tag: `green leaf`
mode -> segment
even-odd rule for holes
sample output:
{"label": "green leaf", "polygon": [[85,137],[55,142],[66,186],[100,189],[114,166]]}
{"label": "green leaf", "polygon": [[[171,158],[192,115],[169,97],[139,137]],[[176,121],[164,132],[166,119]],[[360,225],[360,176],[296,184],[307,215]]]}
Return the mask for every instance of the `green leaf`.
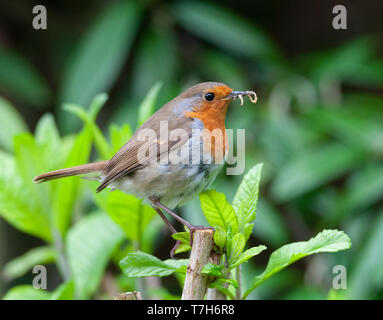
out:
{"label": "green leaf", "polygon": [[171,235],[173,239],[181,241],[181,243],[188,244],[190,244],[190,232],[179,232]]}
{"label": "green leaf", "polygon": [[226,283],[230,284],[231,285],[235,288],[239,288],[239,286],[238,281],[234,279],[230,279],[222,278],[223,279],[219,279]]}
{"label": "green leaf", "polygon": [[306,150],[304,154],[298,155],[290,162],[285,165],[278,173],[272,185],[272,192],[275,198],[280,201],[286,201],[299,196],[320,186],[352,169],[361,163],[365,157],[365,153],[337,143],[329,144],[311,151]]}
{"label": "green leaf", "polygon": [[[97,93],[108,91],[117,77],[133,42],[141,15],[141,11],[137,2],[118,1],[104,8],[83,37],[71,59],[60,90],[60,103],[73,103],[85,106],[89,104],[91,100]],[[61,120],[67,130],[73,129],[76,124],[71,117],[61,113]]]}
{"label": "green leaf", "polygon": [[89,115],[91,120],[95,122],[96,118],[100,111],[107,101],[109,97],[108,94],[104,93],[99,93],[92,98],[89,108]]}
{"label": "green leaf", "polygon": [[225,195],[214,190],[208,190],[200,194],[199,199],[200,197],[201,207],[203,212],[207,220],[211,226],[217,226],[221,228],[226,231],[228,230],[229,226],[231,226],[234,234],[238,232],[238,222],[233,208],[226,199]]}
{"label": "green leaf", "polygon": [[[14,137],[14,145],[15,163],[17,166],[18,174],[29,189],[37,193],[40,191],[35,188],[33,184],[30,183],[36,174],[40,172],[45,172],[48,165],[45,161],[48,155],[52,155],[51,154],[52,145],[41,145],[41,149],[37,145],[35,139],[33,135],[29,133],[23,133]],[[43,191],[48,191],[48,187],[44,187],[42,188],[47,189]]]}
{"label": "green leaf", "polygon": [[[52,198],[52,209],[54,213],[53,219],[54,225],[64,236],[69,226],[76,202],[81,197],[81,187],[84,183],[78,178],[70,178],[58,180],[55,192]],[[64,166],[66,168],[87,163],[90,155],[92,144],[92,134],[89,127],[85,127],[75,138],[71,149],[66,159]]]}
{"label": "green leaf", "polygon": [[247,240],[252,230],[252,224],[250,231],[245,232],[248,226],[255,218],[259,191],[259,187],[262,168],[263,164],[258,164],[250,169],[248,173],[244,177],[241,183],[233,200],[233,207],[237,214],[239,229],[245,236]]}
{"label": "green leaf", "polygon": [[[0,215],[12,225],[16,228],[27,233],[41,238],[47,241],[52,241],[52,236],[50,230],[50,225],[48,216],[44,211],[38,198],[29,188],[26,188],[24,182],[16,168],[14,158],[6,153],[0,151],[0,166],[3,170],[0,170]],[[28,183],[32,184],[30,179]]]}
{"label": "green leaf", "polygon": [[33,287],[29,285],[19,285],[21,286],[16,286],[12,288],[7,292],[3,298],[3,300],[49,300],[51,296],[50,293],[42,289],[36,289]]}
{"label": "green leaf", "polygon": [[130,139],[132,135],[132,131],[131,127],[127,124],[125,124],[120,128],[115,124],[111,124],[109,128],[111,144],[112,144],[112,153],[114,154]]}
{"label": "green leaf", "polygon": [[[125,97],[127,100],[133,94],[135,98],[139,98],[139,101],[146,95],[150,89],[160,85],[158,83],[165,83],[164,87],[161,91],[161,96],[165,93],[169,94],[169,85],[175,82],[179,68],[178,64],[179,56],[177,38],[172,27],[164,25],[159,29],[154,26],[147,30],[141,39],[136,50],[136,57],[132,72],[132,77],[134,80],[131,84],[130,90],[127,90]],[[152,93],[155,94],[157,89]]]}
{"label": "green leaf", "polygon": [[125,233],[127,238],[133,240],[140,240],[142,237],[146,227],[151,220],[156,214],[155,210],[151,206],[143,204],[141,199],[136,198],[135,196],[126,194],[116,189],[115,191],[102,194],[97,194],[96,197],[97,204],[107,212],[113,220],[115,222],[122,228]]}
{"label": "green leaf", "polygon": [[261,199],[260,199],[257,210],[257,217],[255,225],[253,229],[253,233],[259,238],[268,243],[274,247],[278,247],[289,242],[289,232],[280,212],[269,203]]}
{"label": "green leaf", "polygon": [[[51,113],[46,113],[40,118],[35,131],[35,139],[37,144],[46,146],[47,148],[54,149],[61,143],[60,135],[53,116]],[[51,151],[53,150],[48,150]]]}
{"label": "green leaf", "polygon": [[257,255],[266,249],[267,249],[266,246],[262,245],[258,245],[260,246],[250,248],[243,252],[236,258],[235,258],[230,266],[230,269],[232,269],[236,267],[245,262],[254,256]]}
{"label": "green leaf", "polygon": [[78,117],[87,125],[91,128],[96,147],[99,153],[102,158],[107,159],[113,156],[113,152],[103,134],[100,129],[97,125],[95,121],[98,113],[109,97],[105,94],[97,94],[94,98],[90,106],[89,112],[83,109],[83,108],[77,105],[73,104],[65,104],[63,109],[72,113]]}
{"label": "green leaf", "polygon": [[316,129],[321,134],[326,135],[330,134],[335,136],[348,145],[354,148],[361,148],[374,153],[380,153],[383,149],[383,141],[382,143],[383,129],[381,125],[383,117],[379,109],[374,110],[374,106],[370,106],[371,102],[367,101],[358,101],[356,96],[354,103],[354,99],[345,103],[346,108],[340,108],[324,106],[314,109],[303,118],[306,126]]}
{"label": "green leaf", "polygon": [[51,295],[51,300],[72,300],[76,297],[74,297],[75,289],[74,283],[73,281],[69,281],[62,284],[57,288],[55,290]]}
{"label": "green leaf", "polygon": [[[232,55],[226,54],[224,52],[215,50],[204,50],[199,57],[200,63],[197,67],[199,67],[198,71],[207,78],[211,78],[220,79],[221,82],[228,83],[234,88],[244,88],[249,86],[249,83],[247,82],[245,69],[241,64],[239,60]],[[242,127],[247,128],[246,124],[239,122],[244,119],[240,115],[244,113],[253,114],[253,110],[250,108],[241,108],[240,112],[236,113],[240,118],[240,120],[235,119],[231,119],[231,125],[235,128],[237,127],[236,123],[245,125]],[[251,118],[246,120],[250,122]]]}
{"label": "green leaf", "polygon": [[[40,198],[45,211],[49,213],[51,221],[52,232],[60,232],[63,237],[67,229],[77,200],[80,199],[82,181],[77,178],[62,179],[45,184],[30,184],[31,177],[40,173],[61,168],[76,166],[88,162],[91,149],[93,135],[90,127],[87,123],[83,129],[78,135],[61,138],[52,115],[46,114],[41,119],[36,127],[35,142],[27,136],[17,137],[15,147],[16,154],[18,161],[18,166],[21,170],[27,187],[31,187],[37,198]],[[94,112],[92,108],[88,113]]]}
{"label": "green leaf", "polygon": [[184,252],[189,252],[187,251],[191,250],[191,246],[190,245],[185,243],[181,243],[177,248],[175,251],[175,254],[183,253]]}
{"label": "green leaf", "polygon": [[367,37],[361,37],[341,45],[332,50],[328,50],[310,55],[306,55],[305,57],[307,61],[311,66],[310,71],[312,77],[317,81],[325,79],[339,79],[348,83],[362,85],[382,85],[382,75],[378,76],[376,72],[370,72],[373,70],[381,70],[381,65],[377,64],[374,58],[375,45],[371,39]]}
{"label": "green leaf", "polygon": [[[15,144],[19,142],[20,146],[15,147],[16,157],[19,153],[34,160],[29,162],[27,160],[18,158],[18,164],[20,167],[24,167],[25,173],[24,179],[27,184],[30,185],[30,178],[40,173],[61,168],[64,164],[66,158],[72,147],[73,137],[61,138],[53,115],[49,113],[45,113],[40,119],[37,124],[34,137],[28,134],[21,135],[15,138]],[[43,189],[54,189],[53,184],[48,187],[43,187]],[[39,192],[42,190],[41,186],[37,188]],[[17,142],[19,138],[21,141]]]}
{"label": "green leaf", "polygon": [[348,300],[347,290],[338,290],[331,288],[328,294],[327,299],[328,300]]}
{"label": "green leaf", "polygon": [[[20,55],[15,52],[2,47],[0,49],[0,88],[2,92],[6,92],[14,99],[28,105],[31,105],[38,108],[42,108],[47,107],[47,103],[50,97],[51,93],[47,83],[41,76],[36,68],[24,58],[25,55]],[[1,128],[5,128],[2,125]]]}
{"label": "green leaf", "polygon": [[160,277],[167,276],[177,271],[182,267],[186,267],[188,263],[188,259],[172,260],[167,260],[163,261],[153,256],[143,252],[139,251],[133,253],[129,253],[126,258],[120,261],[120,266],[124,273],[125,274],[130,277],[143,277],[156,276]]}
{"label": "green leaf", "polygon": [[245,246],[246,242],[244,235],[240,233],[238,233],[234,235],[232,240],[231,245],[230,251],[228,251],[229,261],[229,265],[236,259],[237,259],[242,252]]}
{"label": "green leaf", "polygon": [[331,221],[339,221],[347,216],[358,213],[368,208],[383,198],[383,166],[379,163],[371,163],[364,165],[347,181],[345,190],[338,199],[333,212],[330,213],[328,217]]}
{"label": "green leaf", "polygon": [[82,299],[88,298],[94,293],[98,286],[107,264],[113,252],[118,245],[124,238],[123,231],[104,213],[96,212],[85,217],[68,231],[66,242],[66,252],[73,280],[75,284],[75,289],[78,297]]}
{"label": "green leaf", "polygon": [[158,242],[160,235],[163,231],[163,226],[164,228],[163,221],[158,214],[147,224],[147,225],[144,232],[143,232],[141,240],[139,244],[141,250],[148,253],[153,253],[156,248],[157,248]]}
{"label": "green leaf", "polygon": [[[178,63],[179,59],[179,48],[177,39],[174,28],[169,25],[163,24],[160,29],[155,24],[149,23],[145,31],[141,36],[135,49],[135,55],[131,72],[119,98],[123,102],[113,114],[112,121],[116,123],[121,124],[128,122],[133,127],[138,127],[141,123],[134,121],[139,118],[137,107],[148,93],[151,88],[160,82],[164,84],[156,100],[156,105],[160,106],[165,104],[179,94],[179,88],[178,73],[180,70]],[[135,79],[131,82],[129,79]]]}
{"label": "green leaf", "polygon": [[230,298],[230,299],[235,300],[235,297],[227,287],[226,288],[227,279],[224,279],[220,278],[215,281],[209,284],[210,289],[211,288],[214,288],[220,291]]}
{"label": "green leaf", "polygon": [[[307,146],[305,146],[305,139],[312,136],[312,130],[307,129],[303,131],[302,127],[291,117],[282,116],[282,111],[278,111],[279,103],[273,103],[277,105],[270,114],[265,118],[265,125],[260,142],[265,153],[267,154],[268,162],[267,168],[276,172],[277,173],[288,161],[290,157],[294,156],[294,161],[297,154],[302,154],[307,150]],[[287,95],[285,92],[283,95]]]}
{"label": "green leaf", "polygon": [[30,270],[36,265],[47,264],[54,262],[56,258],[56,251],[52,247],[44,246],[31,249],[31,250],[26,253],[12,260],[5,265],[3,270],[3,274],[8,280],[12,280],[19,277],[23,275]]}
{"label": "green leaf", "polygon": [[351,247],[351,240],[343,231],[333,230],[324,230],[315,237],[307,241],[297,242],[286,245],[273,252],[270,257],[269,261],[264,272],[260,275],[254,278],[249,288],[245,293],[243,298],[246,298],[254,289],[271,276],[303,257],[317,253],[326,252],[335,252],[347,249]]}
{"label": "green leaf", "polygon": [[[84,127],[80,133],[76,135],[64,163],[63,168],[72,167],[77,165],[81,165],[88,162],[92,146],[92,139],[98,137],[96,130],[99,128],[95,128],[95,120],[99,111],[107,99],[108,98],[106,94],[98,94],[93,100],[88,112],[86,112],[82,109],[75,109],[73,112],[79,111],[81,119],[84,121]],[[53,197],[52,204],[52,208],[54,212],[54,223],[58,230],[64,235],[69,225],[70,221],[76,201],[81,193],[82,180],[76,178],[72,178],[70,179],[62,179],[57,182],[57,188]]]}
{"label": "green leaf", "polygon": [[188,232],[181,232],[173,234],[172,233],[172,237],[173,239],[181,241],[181,243],[176,250],[175,253],[176,254],[189,251],[191,249],[190,242],[190,233]]}
{"label": "green leaf", "polygon": [[204,265],[201,271],[201,273],[215,277],[223,277],[222,266],[214,264],[215,263],[206,263],[208,264]]}
{"label": "green leaf", "polygon": [[262,57],[266,59],[275,58],[278,54],[271,42],[263,32],[252,23],[248,22],[241,17],[215,3],[201,2],[191,2],[184,1],[173,4],[175,11],[174,15],[179,23],[191,32],[203,39],[213,43],[223,49],[248,57]]}
{"label": "green leaf", "polygon": [[347,290],[347,297],[350,299],[371,299],[381,289],[383,282],[383,255],[381,254],[382,250],[383,236],[383,211],[380,210],[379,214],[375,219],[371,221],[370,227],[367,231],[367,237],[365,246],[353,253],[356,255],[352,271],[348,277]]}
{"label": "green leaf", "polygon": [[52,115],[46,114],[40,120],[37,126],[36,131],[35,138],[30,134],[23,134],[15,137],[15,152],[17,163],[17,169],[25,184],[24,188],[30,190],[36,200],[40,202],[41,209],[46,215],[50,225],[51,232],[59,232],[64,235],[69,224],[75,203],[81,193],[79,191],[80,179],[76,178],[64,179],[53,181],[48,184],[38,184],[31,183],[32,178],[38,174],[60,168],[73,166],[86,163],[88,160],[91,149],[92,133],[88,125],[82,131],[82,132],[74,137],[72,136],[61,138]]}
{"label": "green leaf", "polygon": [[[46,184],[40,184],[32,183],[32,179],[37,175],[49,171],[54,170],[63,166],[68,151],[68,146],[70,146],[71,140],[62,141],[57,135],[56,129],[52,117],[48,115],[38,123],[36,139],[29,133],[20,134],[14,138],[15,161],[17,174],[22,179],[23,187],[29,191],[36,202],[38,202],[51,227],[51,218],[52,214],[51,205],[51,201],[57,182]],[[44,132],[48,139],[43,137]]]}
{"label": "green leaf", "polygon": [[255,219],[256,206],[258,201],[259,187],[262,168],[264,164],[257,164],[249,170],[249,171],[244,177],[241,183],[233,200],[233,209],[238,213],[241,209],[246,213],[250,220]]}
{"label": "green leaf", "polygon": [[172,267],[175,268],[177,273],[186,274],[186,269],[189,263],[189,259],[166,259],[168,260],[164,260],[163,262]]}
{"label": "green leaf", "polygon": [[144,99],[140,105],[138,110],[138,125],[140,126],[154,113],[154,109],[157,98],[160,90],[162,86],[162,82],[157,82],[149,91]]}
{"label": "green leaf", "polygon": [[214,242],[220,249],[222,251],[225,245],[226,241],[226,233],[222,230],[216,230],[214,233]]}
{"label": "green leaf", "polygon": [[231,255],[232,242],[233,236],[232,228],[230,225],[226,233],[226,249],[227,257],[230,257]]}
{"label": "green leaf", "polygon": [[6,149],[4,150],[11,151],[13,148],[13,136],[22,132],[29,131],[22,117],[10,103],[6,100],[0,97],[0,115],[1,113],[0,122],[0,147]]}

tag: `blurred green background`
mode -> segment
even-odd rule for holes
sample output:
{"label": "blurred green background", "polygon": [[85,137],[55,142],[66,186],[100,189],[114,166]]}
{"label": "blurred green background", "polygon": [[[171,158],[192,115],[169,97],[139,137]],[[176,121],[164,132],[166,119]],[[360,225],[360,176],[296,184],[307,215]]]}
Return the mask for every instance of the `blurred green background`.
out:
{"label": "blurred green background", "polygon": [[[0,149],[13,155],[13,136],[26,131],[35,132],[36,125],[44,114],[52,113],[62,135],[79,132],[82,122],[62,108],[63,103],[71,103],[86,107],[98,93],[108,92],[109,99],[97,118],[99,126],[106,130],[111,123],[136,126],[138,106],[151,88],[160,80],[162,84],[155,107],[159,107],[188,87],[201,81],[220,81],[238,90],[255,90],[258,95],[258,103],[232,104],[227,119],[227,128],[246,128],[246,168],[263,161],[260,198],[252,244],[265,243],[271,250],[292,241],[306,240],[324,228],[337,228],[346,231],[354,242],[350,250],[332,255],[319,255],[297,263],[260,287],[251,297],[255,299],[326,299],[331,286],[332,268],[338,264],[346,265],[348,278],[345,298],[383,299],[383,162],[383,26],[381,1],[293,1],[226,1],[45,1],[48,14],[48,30],[33,30],[32,25],[34,1],[21,1],[0,0]],[[1,218],[0,223],[0,271],[8,261],[42,244],[41,240],[19,231]],[[241,177],[226,176],[223,171],[213,186],[231,200]],[[348,30],[334,30],[332,26],[332,6],[344,3],[347,9]],[[180,210],[191,223],[204,223],[197,199]],[[173,243],[164,227],[163,235],[153,250],[158,257],[166,258]],[[31,284],[31,273],[11,281],[1,277],[0,296],[16,284]],[[267,258],[260,256],[257,262],[246,264],[245,275],[250,278],[264,268]],[[61,280],[55,266],[50,264],[48,288],[54,289]],[[167,285],[171,293],[173,284],[171,280]],[[91,207],[92,199],[86,198],[87,205]],[[114,275],[113,267],[105,277]],[[97,159],[97,152],[92,152],[92,158]]]}

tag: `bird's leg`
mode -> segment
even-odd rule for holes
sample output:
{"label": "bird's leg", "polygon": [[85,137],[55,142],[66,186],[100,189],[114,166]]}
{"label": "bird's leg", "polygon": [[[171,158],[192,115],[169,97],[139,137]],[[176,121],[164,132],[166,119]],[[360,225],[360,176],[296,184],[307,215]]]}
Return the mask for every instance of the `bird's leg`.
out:
{"label": "bird's leg", "polygon": [[155,199],[152,198],[150,199],[155,206],[162,209],[184,225],[189,229],[190,229],[194,226],[192,225],[182,218],[178,216],[178,215],[168,208],[162,204],[162,203]]}
{"label": "bird's leg", "polygon": [[174,227],[162,212],[159,208],[160,207],[154,206],[153,207],[163,220],[165,223],[169,228],[172,234],[177,233],[176,229]]}
{"label": "bird's leg", "polygon": [[188,228],[190,232],[190,246],[192,246],[194,232],[197,230],[205,230],[210,229],[214,230],[214,228],[210,227],[200,226],[196,226],[191,224],[179,216],[171,210],[165,206],[160,202],[157,200],[153,198],[150,199],[155,206],[162,209],[166,212],[172,216]]}
{"label": "bird's leg", "polygon": [[[161,209],[156,206],[153,206],[153,207],[163,220],[165,223],[169,228],[172,234],[178,233],[174,227],[162,212]],[[170,257],[173,259],[175,259],[174,255],[176,250],[181,243],[181,241],[179,240],[177,240],[175,245],[170,252]]]}

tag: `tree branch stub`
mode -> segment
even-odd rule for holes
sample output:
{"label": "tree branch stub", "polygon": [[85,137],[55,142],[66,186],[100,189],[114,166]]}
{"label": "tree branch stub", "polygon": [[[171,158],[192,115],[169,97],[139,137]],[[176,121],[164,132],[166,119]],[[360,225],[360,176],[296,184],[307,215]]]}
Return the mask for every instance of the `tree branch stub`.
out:
{"label": "tree branch stub", "polygon": [[204,229],[202,230],[196,230],[194,233],[192,250],[191,251],[189,263],[186,274],[182,296],[181,300],[202,300],[204,297],[208,287],[208,280],[206,276],[201,273],[203,266],[207,264],[209,260],[213,245],[213,241],[214,229]]}

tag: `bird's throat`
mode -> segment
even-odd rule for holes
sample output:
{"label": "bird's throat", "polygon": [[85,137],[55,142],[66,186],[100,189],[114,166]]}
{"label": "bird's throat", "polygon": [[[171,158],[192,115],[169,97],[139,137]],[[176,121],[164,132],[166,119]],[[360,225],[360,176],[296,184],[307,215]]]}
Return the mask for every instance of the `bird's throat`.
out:
{"label": "bird's throat", "polygon": [[[219,101],[213,106],[206,104],[201,106],[198,110],[190,112],[186,112],[185,114],[187,117],[199,119],[202,123],[205,129],[209,130],[203,134],[204,138],[204,148],[204,152],[209,152],[217,163],[217,161],[222,161],[225,155],[228,148],[228,144],[226,132],[225,123],[226,114],[229,103],[225,101]],[[209,141],[212,143],[205,143]]]}

